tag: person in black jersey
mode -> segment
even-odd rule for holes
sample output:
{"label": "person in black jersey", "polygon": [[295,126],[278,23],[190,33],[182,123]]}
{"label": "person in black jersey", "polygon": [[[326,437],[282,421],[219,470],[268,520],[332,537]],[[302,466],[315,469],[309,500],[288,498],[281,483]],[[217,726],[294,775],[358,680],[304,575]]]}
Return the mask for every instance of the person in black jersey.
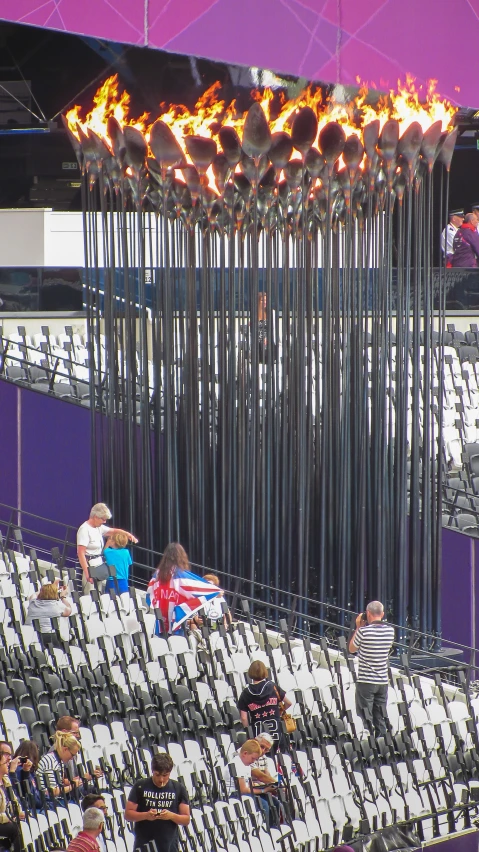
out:
{"label": "person in black jersey", "polygon": [[386,719],[387,715],[388,669],[388,659],[394,640],[394,628],[384,621],[384,609],[382,603],[378,601],[372,601],[367,606],[365,620],[362,613],[356,617],[356,628],[349,644],[350,653],[358,653],[358,675],[356,685],[356,709],[358,714],[365,722],[368,727],[373,726],[376,736],[383,736],[387,731]]}
{"label": "person in black jersey", "polygon": [[248,676],[253,682],[244,689],[239,698],[238,707],[243,725],[247,727],[250,723],[256,737],[263,732],[270,734],[274,742],[274,748],[281,746],[282,734],[282,729],[279,702],[283,701],[285,709],[291,706],[291,702],[286,698],[284,690],[274,684],[268,677],[268,669],[262,661],[253,661],[248,670]]}
{"label": "person in black jersey", "polygon": [[156,844],[157,852],[176,852],[178,845],[178,825],[187,826],[190,822],[190,812],[188,794],[183,784],[169,778],[173,767],[173,760],[167,753],[161,753],[154,756],[151,763],[152,777],[136,782],[131,789],[125,809],[125,819],[134,823],[134,850],[139,849],[154,840]]}

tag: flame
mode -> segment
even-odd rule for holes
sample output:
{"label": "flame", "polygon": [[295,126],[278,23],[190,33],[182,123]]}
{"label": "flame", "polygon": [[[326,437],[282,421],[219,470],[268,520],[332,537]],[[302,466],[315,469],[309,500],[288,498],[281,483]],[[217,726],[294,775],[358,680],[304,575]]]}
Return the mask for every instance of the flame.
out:
{"label": "flame", "polygon": [[[312,85],[294,99],[286,100],[282,92],[278,93],[268,89],[252,91],[252,98],[260,103],[268,121],[272,132],[289,131],[297,111],[306,104],[314,110],[318,118],[318,135],[327,122],[336,121],[342,126],[347,136],[358,132],[372,120],[379,119],[381,128],[390,117],[398,120],[401,135],[411,123],[417,121],[424,130],[436,121],[441,121],[443,132],[449,128],[457,108],[439,97],[435,90],[437,80],[430,80],[426,89],[422,86],[416,87],[414,78],[408,75],[404,84],[398,81],[398,89],[375,98],[376,103],[370,103],[370,91],[376,88],[362,84],[356,98],[345,104],[335,101],[333,97],[325,98],[321,89]],[[184,140],[189,134],[212,138],[218,142],[218,133],[221,126],[234,127],[241,140],[246,113],[238,111],[235,100],[227,103],[220,98],[221,84],[217,81],[205,91],[191,112],[186,106],[160,104],[159,117],[170,127],[185,155],[186,160],[191,163]],[[129,117],[130,97],[128,93],[119,91],[118,76],[114,75],[106,80],[94,96],[92,109],[83,120],[80,107],[75,106],[65,115],[71,130],[78,138],[78,125],[86,133],[90,127],[111,148],[107,130],[108,118],[113,115],[122,126],[134,126],[143,133],[147,142],[154,119],[147,112],[135,120]],[[211,169],[208,173],[210,187],[217,191]]]}

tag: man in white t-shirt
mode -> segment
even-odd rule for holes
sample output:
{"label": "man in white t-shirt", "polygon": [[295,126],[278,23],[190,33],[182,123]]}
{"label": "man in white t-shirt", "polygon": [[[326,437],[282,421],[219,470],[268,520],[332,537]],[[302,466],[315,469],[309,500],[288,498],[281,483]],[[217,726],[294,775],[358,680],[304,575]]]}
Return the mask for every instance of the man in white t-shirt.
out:
{"label": "man in white t-shirt", "polygon": [[89,594],[95,586],[102,593],[107,580],[95,583],[90,575],[89,564],[91,560],[101,556],[104,544],[104,537],[111,534],[124,533],[132,543],[137,543],[137,539],[130,533],[120,529],[106,526],[105,521],[111,520],[111,512],[104,503],[97,503],[91,509],[89,519],[80,526],[77,532],[77,549],[78,559],[83,572],[82,585],[84,594]]}
{"label": "man in white t-shirt", "polygon": [[[226,789],[227,797],[251,796],[256,792],[253,785],[251,770],[251,765],[260,758],[262,754],[262,750],[257,740],[247,740],[235,754],[227,765],[219,765],[217,768],[217,774],[219,779],[223,779]],[[269,824],[269,805],[267,801],[256,796],[255,799],[264,814],[267,824]]]}
{"label": "man in white t-shirt", "polygon": [[[251,776],[251,765],[261,757],[262,752],[261,748],[256,740],[246,740],[238,751],[234,752],[227,764],[218,763],[217,767],[219,779],[223,779],[228,797],[238,795],[238,788],[241,795],[252,795]],[[238,784],[235,783],[237,778]]]}

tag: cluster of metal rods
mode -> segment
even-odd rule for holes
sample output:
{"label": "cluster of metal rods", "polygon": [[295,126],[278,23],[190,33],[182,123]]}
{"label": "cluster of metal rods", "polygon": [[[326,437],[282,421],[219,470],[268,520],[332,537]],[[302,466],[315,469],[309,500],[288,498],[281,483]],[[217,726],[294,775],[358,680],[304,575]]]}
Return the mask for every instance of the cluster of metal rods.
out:
{"label": "cluster of metal rods", "polygon": [[[182,541],[194,561],[358,612],[368,599],[382,599],[397,623],[440,633],[440,596],[442,349],[432,347],[433,298],[439,306],[438,330],[444,329],[443,283],[433,295],[432,276],[433,169],[441,169],[440,209],[446,209],[449,171],[456,133],[442,133],[439,121],[424,132],[416,122],[399,137],[399,124],[391,119],[381,128],[376,120],[348,139],[339,123],[329,122],[317,136],[317,117],[308,106],[297,111],[290,133],[272,134],[260,105],[255,102],[246,116],[242,139],[228,126],[218,131],[221,148],[210,138],[185,137],[190,164],[169,128],[160,119],[152,126],[148,146],[139,130],[108,120],[109,145],[92,132],[71,136],[83,173],[93,435],[94,497],[112,503],[115,519],[137,532],[142,544],[161,550],[170,539]],[[94,377],[102,376],[102,400],[95,399]],[[206,171],[212,165],[217,189],[210,188]]]}

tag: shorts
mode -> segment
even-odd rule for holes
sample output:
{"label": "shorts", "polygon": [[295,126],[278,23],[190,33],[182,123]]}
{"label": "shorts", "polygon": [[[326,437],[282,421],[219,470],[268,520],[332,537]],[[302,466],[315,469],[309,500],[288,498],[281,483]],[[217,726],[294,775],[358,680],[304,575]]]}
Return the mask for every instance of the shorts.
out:
{"label": "shorts", "polygon": [[113,578],[109,577],[106,583],[106,593],[112,588],[115,593],[118,585],[118,593],[122,594],[129,591],[129,584],[127,579],[116,579],[117,587]]}

